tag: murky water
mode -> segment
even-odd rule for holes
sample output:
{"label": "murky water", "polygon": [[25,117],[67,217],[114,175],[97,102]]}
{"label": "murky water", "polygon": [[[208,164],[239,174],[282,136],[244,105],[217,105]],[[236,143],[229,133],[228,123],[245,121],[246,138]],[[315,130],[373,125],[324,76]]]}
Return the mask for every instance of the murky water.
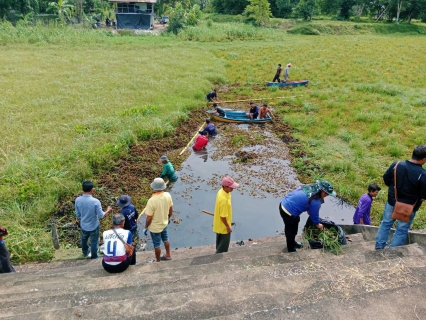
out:
{"label": "murky water", "polygon": [[[290,191],[301,185],[293,168],[289,166],[290,162],[285,158],[288,153],[287,146],[278,138],[258,126],[233,125],[233,132],[228,132],[210,141],[206,151],[192,152],[177,173],[180,179],[169,189],[174,202],[174,215],[175,221],[169,224],[169,237],[173,248],[182,247],[200,246],[215,243],[215,235],[212,230],[213,217],[201,212],[203,209],[213,213],[217,191],[221,188],[221,178],[226,174],[230,175],[241,187],[232,191],[233,221],[237,224],[233,229],[231,242],[252,238],[267,237],[282,234],[284,227],[278,208],[281,199]],[[262,144],[238,149],[258,156],[247,163],[235,162],[236,157],[232,151],[233,145],[228,148],[224,142],[232,135],[239,131],[243,133],[252,135],[259,135],[262,139]],[[354,211],[354,207],[338,205],[339,201],[331,197],[327,197],[320,211],[320,216],[341,224],[351,224]],[[301,231],[308,216],[305,212],[301,217],[299,231]],[[152,241],[148,241],[148,248],[152,245]],[[144,224],[144,217],[140,221]]]}

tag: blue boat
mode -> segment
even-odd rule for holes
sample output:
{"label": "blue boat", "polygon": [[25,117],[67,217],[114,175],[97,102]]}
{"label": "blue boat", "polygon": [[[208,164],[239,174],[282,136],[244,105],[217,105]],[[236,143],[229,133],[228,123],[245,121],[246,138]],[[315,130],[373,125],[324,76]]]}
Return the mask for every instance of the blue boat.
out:
{"label": "blue boat", "polygon": [[285,87],[292,87],[305,86],[308,84],[309,80],[300,80],[296,81],[278,82],[266,82],[267,87],[268,86]]}
{"label": "blue boat", "polygon": [[246,116],[246,112],[244,111],[229,110],[225,110],[225,116],[223,117],[218,114],[215,114],[213,110],[209,110],[207,111],[206,111],[213,119],[218,121],[230,123],[241,123],[258,124],[262,124],[268,122],[272,120],[268,114],[268,118],[262,119],[256,119],[252,120]]}

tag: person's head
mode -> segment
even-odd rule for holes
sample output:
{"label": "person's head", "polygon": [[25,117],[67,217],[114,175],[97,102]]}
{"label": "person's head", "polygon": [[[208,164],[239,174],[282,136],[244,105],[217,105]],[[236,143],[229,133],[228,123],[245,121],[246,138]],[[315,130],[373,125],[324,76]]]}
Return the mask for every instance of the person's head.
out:
{"label": "person's head", "polygon": [[278,64],[279,67],[281,67],[281,64]]}
{"label": "person's head", "polygon": [[205,120],[208,125],[210,123],[210,119],[206,118],[208,119]]}
{"label": "person's head", "polygon": [[238,188],[239,184],[238,184],[229,176],[224,176],[222,180],[222,187],[224,191],[228,193],[234,191],[232,190]]}
{"label": "person's head", "polygon": [[160,157],[160,161],[164,164],[168,162],[169,161],[167,156],[164,155]]}
{"label": "person's head", "polygon": [[125,223],[125,217],[120,213],[118,213],[113,215],[112,220],[113,227],[118,228],[116,227],[120,227],[123,228]]}
{"label": "person's head", "polygon": [[381,189],[377,184],[373,183],[368,186],[368,192],[371,197],[376,197]]}
{"label": "person's head", "polygon": [[207,135],[207,131],[203,130],[198,132],[200,133],[198,134],[205,136]]}
{"label": "person's head", "polygon": [[83,192],[88,193],[93,191],[94,190],[94,186],[93,182],[89,181],[84,181],[82,184],[82,188]]}
{"label": "person's head", "polygon": [[415,161],[423,162],[422,164],[426,163],[426,145],[419,145],[415,147],[412,154],[412,160],[417,160]]}
{"label": "person's head", "polygon": [[164,191],[167,187],[167,185],[166,184],[162,178],[155,178],[153,182],[150,184],[151,188],[155,191]]}
{"label": "person's head", "polygon": [[125,207],[129,206],[132,202],[132,200],[130,196],[126,195],[121,195],[117,201],[117,206],[121,207]]}
{"label": "person's head", "polygon": [[251,107],[254,106],[254,102],[253,101],[249,101],[251,102],[249,103]]}
{"label": "person's head", "polygon": [[287,67],[291,67],[292,65],[293,64],[289,63],[288,62]]}
{"label": "person's head", "polygon": [[213,108],[216,108],[218,106],[217,103],[213,103]]}
{"label": "person's head", "polygon": [[213,89],[213,92],[216,93],[217,93],[217,89]]}
{"label": "person's head", "polygon": [[267,104],[265,102],[262,106],[265,108],[267,108]]}

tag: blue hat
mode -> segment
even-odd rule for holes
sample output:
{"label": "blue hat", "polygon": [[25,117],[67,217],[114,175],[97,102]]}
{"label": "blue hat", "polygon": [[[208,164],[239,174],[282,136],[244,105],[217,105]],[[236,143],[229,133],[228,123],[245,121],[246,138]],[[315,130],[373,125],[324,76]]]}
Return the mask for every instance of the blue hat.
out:
{"label": "blue hat", "polygon": [[125,207],[131,204],[132,202],[132,200],[130,196],[126,195],[122,195],[122,197],[121,195],[117,201],[117,206],[124,207]]}

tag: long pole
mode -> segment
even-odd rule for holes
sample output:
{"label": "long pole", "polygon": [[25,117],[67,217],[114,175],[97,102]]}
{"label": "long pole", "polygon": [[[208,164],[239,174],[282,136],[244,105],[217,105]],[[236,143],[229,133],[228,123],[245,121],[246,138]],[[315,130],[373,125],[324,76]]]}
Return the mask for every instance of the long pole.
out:
{"label": "long pole", "polygon": [[197,132],[192,138],[186,146],[180,153],[179,156],[183,154],[185,150],[186,150],[196,137],[198,133],[198,132],[202,130],[206,124],[205,122],[204,122]]}
{"label": "long pole", "polygon": [[[292,98],[297,96],[292,96],[290,97],[278,97],[266,98],[248,99],[239,100],[227,101],[223,101],[220,103],[232,103],[239,102],[252,101],[256,101],[271,100],[275,99]],[[215,102],[213,102],[208,102],[208,104],[211,104]]]}

